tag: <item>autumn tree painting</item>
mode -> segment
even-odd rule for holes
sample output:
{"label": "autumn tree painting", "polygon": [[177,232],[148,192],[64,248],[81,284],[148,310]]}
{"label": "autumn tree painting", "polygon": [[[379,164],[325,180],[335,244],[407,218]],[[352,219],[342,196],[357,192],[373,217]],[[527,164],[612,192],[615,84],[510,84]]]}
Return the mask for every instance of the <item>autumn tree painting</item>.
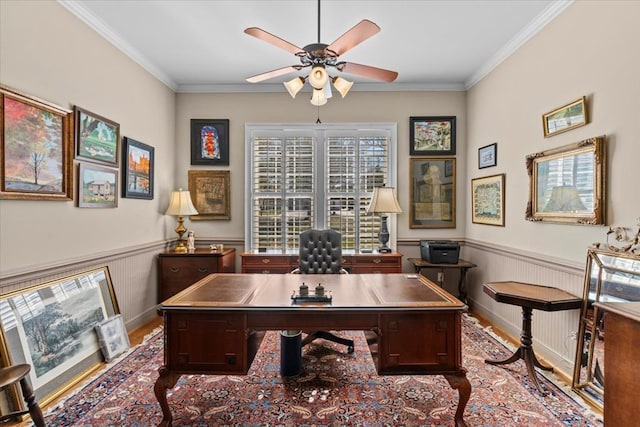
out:
{"label": "autumn tree painting", "polygon": [[60,196],[66,199],[71,197],[70,168],[70,147],[71,141],[69,136],[70,118],[69,112],[48,107],[42,103],[18,96],[10,96],[6,90],[2,88],[2,127],[3,137],[2,142],[3,176],[1,197],[6,198],[38,198],[37,194]]}

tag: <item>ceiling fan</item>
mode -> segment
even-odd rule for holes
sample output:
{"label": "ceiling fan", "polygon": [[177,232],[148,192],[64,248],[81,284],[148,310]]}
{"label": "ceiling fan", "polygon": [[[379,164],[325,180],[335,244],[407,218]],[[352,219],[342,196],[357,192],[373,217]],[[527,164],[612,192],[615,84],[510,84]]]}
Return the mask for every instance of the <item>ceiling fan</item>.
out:
{"label": "ceiling fan", "polygon": [[250,27],[244,30],[245,33],[292,53],[299,58],[300,64],[291,65],[256,75],[245,79],[251,83],[256,83],[300,70],[307,67],[311,67],[311,73],[306,77],[297,77],[290,81],[283,83],[293,98],[303,86],[306,78],[314,89],[311,103],[315,105],[323,105],[331,95],[329,80],[333,83],[335,87],[344,97],[353,84],[340,77],[330,77],[326,68],[334,68],[338,71],[387,82],[393,82],[398,76],[397,72],[376,67],[343,61],[339,59],[343,54],[380,31],[380,27],[371,21],[366,19],[361,21],[328,45],[320,41],[320,0],[318,0],[318,42],[309,44],[301,48],[285,40],[257,27]]}

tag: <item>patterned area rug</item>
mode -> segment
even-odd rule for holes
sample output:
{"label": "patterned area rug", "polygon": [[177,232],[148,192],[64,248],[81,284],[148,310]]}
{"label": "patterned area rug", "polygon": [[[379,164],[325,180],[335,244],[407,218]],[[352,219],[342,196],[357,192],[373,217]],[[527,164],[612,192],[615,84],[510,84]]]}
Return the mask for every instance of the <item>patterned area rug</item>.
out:
{"label": "patterned area rug", "polygon": [[[347,354],[343,346],[320,340],[304,347],[304,373],[297,377],[286,378],[280,377],[280,335],[276,332],[268,332],[247,376],[218,376],[184,375],[167,395],[174,417],[173,426],[305,426],[309,427],[350,426],[452,426],[459,397],[442,376],[378,376],[363,333],[348,331],[340,333],[355,339],[355,353]],[[540,375],[543,386],[551,392],[545,397],[539,395],[528,379],[523,361],[500,367],[484,364],[484,358],[504,358],[512,353],[471,317],[465,316],[463,324],[463,358],[472,387],[471,398],[466,408],[465,419],[469,426],[602,426],[601,419],[570,397],[553,383]],[[156,426],[163,417],[153,392],[158,367],[162,364],[163,335],[157,332],[106,371],[87,383],[76,394],[46,413],[47,426]]]}

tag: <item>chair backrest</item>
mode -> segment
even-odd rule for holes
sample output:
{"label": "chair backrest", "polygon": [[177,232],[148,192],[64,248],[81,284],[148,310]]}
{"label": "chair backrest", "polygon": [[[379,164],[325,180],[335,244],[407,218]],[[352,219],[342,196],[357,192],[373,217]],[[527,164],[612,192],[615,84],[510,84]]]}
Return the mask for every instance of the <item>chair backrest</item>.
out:
{"label": "chair backrest", "polygon": [[336,274],[345,272],[342,268],[341,234],[335,230],[327,229],[321,230],[315,229],[311,229],[300,233],[299,264],[299,272],[303,274]]}

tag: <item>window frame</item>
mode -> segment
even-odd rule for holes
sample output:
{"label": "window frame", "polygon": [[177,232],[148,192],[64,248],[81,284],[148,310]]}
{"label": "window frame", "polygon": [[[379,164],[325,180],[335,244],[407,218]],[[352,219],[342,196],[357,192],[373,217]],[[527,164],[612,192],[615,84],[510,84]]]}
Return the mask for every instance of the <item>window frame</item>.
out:
{"label": "window frame", "polygon": [[[311,136],[313,141],[313,196],[314,222],[311,226],[323,228],[329,227],[329,219],[327,214],[330,194],[326,191],[328,171],[327,159],[325,155],[327,142],[330,137],[353,137],[360,138],[366,135],[388,137],[387,151],[386,174],[386,186],[396,187],[397,179],[397,123],[352,123],[330,124],[276,124],[246,123],[245,128],[245,208],[244,214],[245,226],[245,248],[250,251],[257,250],[253,245],[253,234],[254,192],[252,187],[254,176],[253,165],[254,143],[254,137],[280,137],[284,140],[291,137]],[[394,237],[396,226],[395,219],[393,215],[388,220],[389,229]],[[379,247],[376,230],[374,241],[374,246],[365,249],[373,249]],[[362,192],[357,187],[353,193],[357,197],[363,197]],[[355,250],[360,250],[360,239],[356,239]],[[395,247],[395,239],[391,239],[390,246]],[[284,246],[280,250],[288,252]],[[379,224],[378,217],[375,223]]]}

